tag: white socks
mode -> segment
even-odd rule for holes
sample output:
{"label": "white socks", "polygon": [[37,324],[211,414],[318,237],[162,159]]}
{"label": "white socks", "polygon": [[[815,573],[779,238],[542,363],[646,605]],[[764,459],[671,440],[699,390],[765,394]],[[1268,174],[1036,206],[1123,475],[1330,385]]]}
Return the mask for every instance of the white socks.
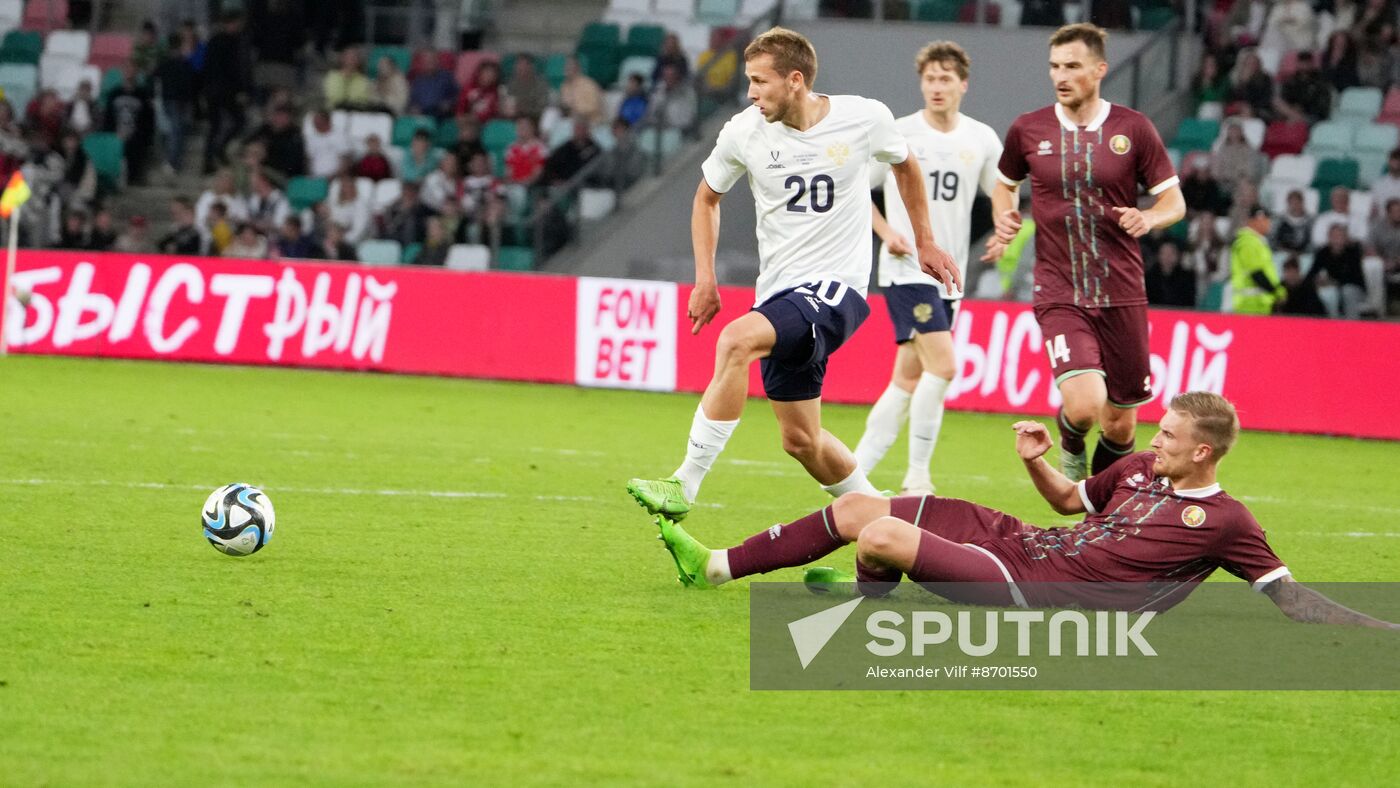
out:
{"label": "white socks", "polygon": [[832,485],[823,485],[822,489],[834,498],[848,492],[860,492],[879,495],[879,491],[871,484],[862,470],[858,466],[848,477]]}
{"label": "white socks", "polygon": [[712,585],[718,585],[729,581],[733,579],[730,568],[727,549],[710,551],[710,557],[705,570],[706,580]]}
{"label": "white socks", "polygon": [[944,400],[950,381],[924,371],[912,395],[910,406],[909,465],[903,485],[904,489],[923,489],[930,485],[930,465],[941,426],[944,410]]}
{"label": "white socks", "polygon": [[880,461],[895,441],[909,414],[912,395],[891,382],[873,406],[867,418],[866,429],[854,451],[859,468],[868,475]]}
{"label": "white socks", "polygon": [[685,460],[674,475],[681,481],[685,498],[691,502],[695,501],[702,481],[723,449],[740,420],[724,421],[715,421],[706,417],[702,406],[698,404],[689,435]]}

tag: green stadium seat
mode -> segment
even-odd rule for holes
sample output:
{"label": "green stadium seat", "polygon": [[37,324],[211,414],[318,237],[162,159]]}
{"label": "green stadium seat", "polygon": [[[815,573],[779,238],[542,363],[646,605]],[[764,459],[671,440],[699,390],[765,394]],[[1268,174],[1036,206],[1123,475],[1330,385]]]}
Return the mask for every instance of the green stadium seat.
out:
{"label": "green stadium seat", "polygon": [[695,7],[694,19],[713,25],[722,25],[733,24],[740,10],[740,0],[698,0]]}
{"label": "green stadium seat", "polygon": [[515,126],[513,121],[501,119],[495,119],[486,123],[482,130],[482,144],[489,152],[496,153],[502,152],[515,141]]}
{"label": "green stadium seat", "polygon": [[616,23],[594,22],[586,25],[580,35],[579,42],[579,47],[604,46],[617,49],[621,44],[620,28]]}
{"label": "green stadium seat", "polygon": [[1355,159],[1345,158],[1331,158],[1320,160],[1311,186],[1324,194],[1337,185],[1352,189],[1357,187],[1359,179],[1359,164]]}
{"label": "green stadium seat", "polygon": [[82,140],[82,148],[88,156],[101,183],[108,188],[116,189],[121,187],[124,166],[122,141],[115,134],[104,132],[94,132],[86,135]]}
{"label": "green stadium seat", "polygon": [[424,116],[400,116],[395,120],[392,133],[392,144],[396,146],[408,146],[416,132],[420,129],[424,129],[431,135],[435,135],[437,131],[437,123],[433,118]]}
{"label": "green stadium seat", "polygon": [[296,210],[302,210],[327,199],[329,184],[326,179],[306,176],[299,176],[291,179],[288,183],[286,191],[287,198],[292,208]]}
{"label": "green stadium seat", "polygon": [[1210,150],[1219,133],[1220,127],[1220,121],[1193,118],[1189,118],[1182,121],[1171,147],[1187,152],[1199,150]]}
{"label": "green stadium seat", "polygon": [[104,102],[110,94],[123,84],[124,78],[122,70],[119,66],[105,69],[99,91],[99,95]]}
{"label": "green stadium seat", "polygon": [[580,47],[577,53],[579,57],[585,73],[596,81],[606,90],[617,82],[621,60],[621,52],[619,47],[613,46]]}
{"label": "green stadium seat", "polygon": [[442,121],[437,128],[434,137],[434,143],[436,147],[443,148],[452,148],[456,146],[458,139],[458,129],[454,120],[449,118]]}
{"label": "green stadium seat", "polygon": [[1139,29],[1153,31],[1165,29],[1176,19],[1176,13],[1171,7],[1154,7],[1142,9],[1139,19]]}
{"label": "green stadium seat", "polygon": [[409,48],[401,46],[374,46],[369,52],[367,65],[368,75],[372,80],[378,76],[378,66],[381,58],[388,57],[395,63],[401,73],[407,74],[411,66],[412,54]]}
{"label": "green stadium seat", "polygon": [[422,251],[423,247],[423,243],[411,243],[403,249],[400,261],[403,264],[410,264],[415,262]]}
{"label": "green stadium seat", "polygon": [[1318,123],[1311,128],[1306,146],[1305,151],[1319,160],[1325,158],[1342,158],[1349,155],[1353,147],[1358,127],[1355,123],[1344,120],[1332,120]]}
{"label": "green stadium seat", "polygon": [[658,54],[665,37],[665,29],[661,26],[638,24],[629,29],[625,46],[627,55],[637,55],[654,57]]}
{"label": "green stadium seat", "polygon": [[38,64],[43,52],[43,38],[40,32],[29,30],[10,30],[0,42],[0,62]]}
{"label": "green stadium seat", "polygon": [[1357,150],[1382,153],[1387,153],[1400,144],[1400,129],[1390,124],[1368,124],[1357,129],[1354,141],[1354,145]]}
{"label": "green stadium seat", "polygon": [[544,75],[552,89],[558,89],[562,84],[565,78],[565,69],[568,56],[563,54],[553,54],[546,59],[544,67]]}
{"label": "green stadium seat", "polygon": [[1380,112],[1384,97],[1383,93],[1379,88],[1369,87],[1353,87],[1343,90],[1339,98],[1337,117],[1341,119],[1351,119],[1368,122],[1375,118]]}
{"label": "green stadium seat", "polygon": [[957,22],[963,4],[961,0],[917,0],[917,5],[912,15],[915,20],[929,22]]}
{"label": "green stadium seat", "polygon": [[498,269],[512,271],[531,271],[534,266],[534,252],[532,248],[519,246],[504,246],[499,249],[496,260]]}

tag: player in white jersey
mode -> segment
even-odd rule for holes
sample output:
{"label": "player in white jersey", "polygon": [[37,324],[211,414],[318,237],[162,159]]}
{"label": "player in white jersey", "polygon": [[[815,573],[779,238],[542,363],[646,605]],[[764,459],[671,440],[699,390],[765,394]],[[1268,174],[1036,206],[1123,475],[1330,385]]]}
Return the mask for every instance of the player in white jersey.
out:
{"label": "player in white jersey", "polygon": [[845,342],[870,312],[864,298],[871,270],[869,178],[871,158],[891,164],[898,189],[914,215],[913,236],[923,268],[955,289],[962,285],[950,256],[934,244],[927,217],[923,177],[889,111],[882,103],[856,96],[829,96],[811,92],[817,66],[811,42],[793,31],[776,27],[753,40],[744,52],[752,106],[733,116],[720,133],[714,150],[703,166],[690,220],[697,278],[687,311],[695,334],[721,310],[714,268],[721,196],[745,173],[755,198],[760,263],[754,309],[726,325],[717,340],[715,373],[693,418],[685,460],[670,479],[629,481],[628,492],[651,513],[678,520],[688,512],[703,479],[737,425],[746,400],[750,364],[761,359],[764,387],[778,420],[785,449],[833,496],[856,490],[874,491],[848,448],[820,426],[820,394],[828,356]]}
{"label": "player in white jersey", "polygon": [[[907,418],[909,425],[908,465],[902,486],[903,494],[931,493],[930,465],[941,425],[945,393],[957,373],[951,331],[961,293],[952,292],[922,270],[913,254],[911,215],[900,200],[886,200],[887,221],[875,210],[873,227],[882,240],[879,258],[879,282],[884,291],[898,345],[891,382],[872,409],[855,455],[863,473],[870,474],[896,439]],[[968,89],[969,57],[957,43],[942,41],[928,43],[915,58],[925,108],[895,121],[925,175],[928,199],[924,208],[937,240],[950,252],[960,273],[966,270],[971,240],[971,209],[978,188],[991,195],[1003,146],[993,129],[960,113],[960,102]],[[883,172],[884,193],[892,196],[895,184],[892,171]]]}

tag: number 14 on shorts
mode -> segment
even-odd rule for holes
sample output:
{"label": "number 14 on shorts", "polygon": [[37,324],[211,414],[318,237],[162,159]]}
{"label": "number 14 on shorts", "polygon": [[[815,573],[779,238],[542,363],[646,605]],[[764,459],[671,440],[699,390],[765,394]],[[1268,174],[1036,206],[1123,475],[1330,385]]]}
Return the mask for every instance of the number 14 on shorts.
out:
{"label": "number 14 on shorts", "polygon": [[1068,363],[1070,360],[1070,350],[1064,334],[1058,334],[1051,339],[1046,341],[1045,345],[1052,369],[1056,368],[1062,363]]}

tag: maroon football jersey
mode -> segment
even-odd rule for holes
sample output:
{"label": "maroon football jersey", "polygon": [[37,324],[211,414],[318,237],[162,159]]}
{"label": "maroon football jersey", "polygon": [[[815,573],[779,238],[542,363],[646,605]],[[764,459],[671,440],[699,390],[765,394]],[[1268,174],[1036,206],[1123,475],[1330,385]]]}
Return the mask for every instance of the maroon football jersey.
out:
{"label": "maroon football jersey", "polygon": [[1075,126],[1058,104],[1018,116],[1007,133],[999,168],[1001,180],[1011,187],[1031,177],[1033,218],[1036,224],[1034,282],[1034,303],[1100,307],[1145,304],[1144,270],[1139,242],[1120,227],[1114,207],[1137,207],[1140,186],[1155,196],[1179,182],[1157,130],[1145,116],[1131,109],[1102,101],[1100,114],[1085,127]]}
{"label": "maroon football jersey", "polygon": [[1246,507],[1214,485],[1198,490],[1174,491],[1166,478],[1153,475],[1154,454],[1145,451],[1123,458],[1108,469],[1080,483],[1080,495],[1088,513],[1084,522],[1070,528],[1026,529],[1018,537],[979,543],[1003,558],[1016,581],[1033,582],[1162,583],[1178,587],[1173,601],[1178,601],[1218,567],[1261,587],[1289,572],[1266,542],[1265,534]]}

